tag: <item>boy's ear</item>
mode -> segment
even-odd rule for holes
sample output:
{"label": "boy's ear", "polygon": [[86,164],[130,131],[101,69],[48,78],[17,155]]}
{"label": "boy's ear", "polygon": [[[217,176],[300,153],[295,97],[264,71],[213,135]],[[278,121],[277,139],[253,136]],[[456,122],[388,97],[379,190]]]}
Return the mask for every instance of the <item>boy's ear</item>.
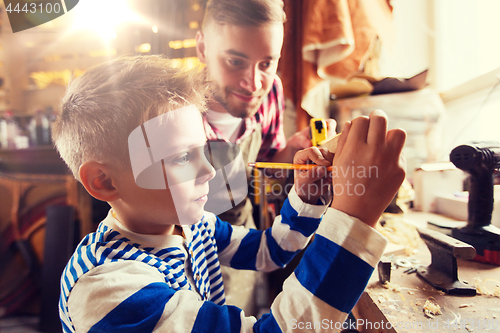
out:
{"label": "boy's ear", "polygon": [[203,33],[199,30],[196,35],[196,51],[198,59],[203,63],[206,63],[205,56],[205,51],[206,47]]}
{"label": "boy's ear", "polygon": [[81,165],[79,169],[79,174],[81,182],[90,195],[99,200],[110,202],[116,200],[120,197],[119,193],[113,185],[110,169],[106,165],[93,161],[89,161]]}

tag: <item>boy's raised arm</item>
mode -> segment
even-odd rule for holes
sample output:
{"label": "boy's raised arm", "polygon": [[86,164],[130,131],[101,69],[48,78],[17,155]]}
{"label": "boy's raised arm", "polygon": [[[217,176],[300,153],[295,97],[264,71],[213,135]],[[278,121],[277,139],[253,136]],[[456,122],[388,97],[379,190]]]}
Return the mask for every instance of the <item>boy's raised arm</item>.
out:
{"label": "boy's raised arm", "polygon": [[369,225],[374,227],[379,218],[396,193],[405,177],[405,162],[402,150],[407,133],[400,129],[387,130],[387,116],[383,111],[375,110],[367,117],[359,117],[347,124],[339,140],[334,162],[333,182],[334,198],[331,207],[339,210],[359,219]]}
{"label": "boy's raised arm", "polygon": [[341,329],[344,320],[363,292],[375,266],[383,253],[387,240],[373,228],[381,214],[395,195],[405,176],[405,162],[401,154],[406,134],[401,130],[387,131],[387,116],[381,111],[374,111],[367,117],[357,118],[347,125],[340,139],[332,169],[333,187],[334,197],[330,208],[325,214],[314,239],[293,274],[285,281],[282,292],[273,303],[270,315],[261,319],[255,327],[279,327],[281,331],[304,330],[318,332],[329,332]]}

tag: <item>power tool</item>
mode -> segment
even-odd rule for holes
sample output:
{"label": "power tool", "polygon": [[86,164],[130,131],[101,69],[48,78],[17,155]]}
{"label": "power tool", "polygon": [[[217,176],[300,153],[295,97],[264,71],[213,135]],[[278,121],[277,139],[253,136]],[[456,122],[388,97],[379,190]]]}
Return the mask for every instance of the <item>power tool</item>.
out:
{"label": "power tool", "polygon": [[452,229],[452,237],[462,241],[471,245],[476,249],[476,256],[472,260],[485,263],[500,265],[500,228],[490,224],[491,220],[494,202],[494,182],[493,175],[495,171],[500,168],[500,143],[495,141],[478,141],[458,146],[451,151],[450,156],[450,161],[458,168],[468,173],[469,196],[468,203],[468,219],[465,227]]}

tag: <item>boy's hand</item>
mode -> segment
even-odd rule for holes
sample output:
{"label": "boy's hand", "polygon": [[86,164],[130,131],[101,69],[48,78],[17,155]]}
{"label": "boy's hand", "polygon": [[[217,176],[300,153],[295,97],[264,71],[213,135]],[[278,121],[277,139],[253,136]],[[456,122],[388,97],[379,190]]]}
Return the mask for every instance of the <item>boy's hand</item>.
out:
{"label": "boy's hand", "polygon": [[329,173],[326,168],[332,164],[333,156],[326,148],[318,147],[311,147],[299,151],[295,154],[293,164],[307,164],[311,162],[319,166],[309,170],[296,170],[294,173],[294,182],[297,193],[302,200],[303,201],[310,204],[316,204],[318,200],[323,194],[327,194],[331,179],[327,177]]}
{"label": "boy's hand", "polygon": [[405,177],[405,171],[406,165],[402,151],[406,137],[406,133],[400,129],[387,130],[387,115],[379,110],[375,110],[367,117],[359,117],[347,123],[339,140],[332,173],[334,198],[331,207],[344,212],[361,220],[370,226],[374,227],[382,213],[394,197]]}

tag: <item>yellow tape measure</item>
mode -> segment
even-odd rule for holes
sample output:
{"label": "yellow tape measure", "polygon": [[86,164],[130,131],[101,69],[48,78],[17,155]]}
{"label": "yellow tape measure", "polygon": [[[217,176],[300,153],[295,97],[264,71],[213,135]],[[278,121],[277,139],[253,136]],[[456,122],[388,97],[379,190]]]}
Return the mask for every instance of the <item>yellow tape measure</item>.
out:
{"label": "yellow tape measure", "polygon": [[318,143],[322,141],[327,139],[327,127],[326,122],[324,119],[318,118],[313,118],[310,120],[311,140],[313,146],[318,146]]}

